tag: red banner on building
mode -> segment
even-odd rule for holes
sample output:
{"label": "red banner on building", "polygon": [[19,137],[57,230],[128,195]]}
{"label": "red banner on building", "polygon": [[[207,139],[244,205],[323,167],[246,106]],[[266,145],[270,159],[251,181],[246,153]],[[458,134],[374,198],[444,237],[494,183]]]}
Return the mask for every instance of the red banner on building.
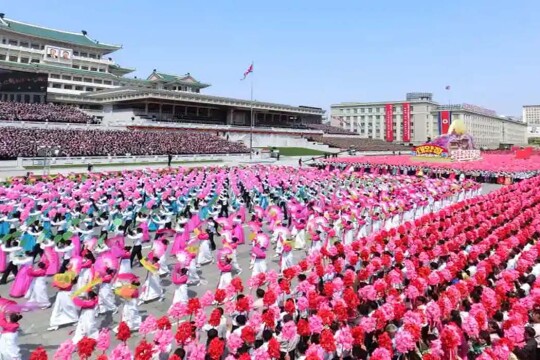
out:
{"label": "red banner on building", "polygon": [[439,113],[440,119],[440,135],[442,135],[447,134],[450,126],[451,120],[451,112],[449,111],[442,111]]}
{"label": "red banner on building", "polygon": [[404,143],[410,142],[411,138],[410,115],[410,104],[408,103],[403,103],[402,107],[403,125],[403,133],[402,138]]}
{"label": "red banner on building", "polygon": [[391,104],[386,104],[385,111],[385,119],[386,137],[386,141],[388,142],[392,142],[393,140],[393,105]]}

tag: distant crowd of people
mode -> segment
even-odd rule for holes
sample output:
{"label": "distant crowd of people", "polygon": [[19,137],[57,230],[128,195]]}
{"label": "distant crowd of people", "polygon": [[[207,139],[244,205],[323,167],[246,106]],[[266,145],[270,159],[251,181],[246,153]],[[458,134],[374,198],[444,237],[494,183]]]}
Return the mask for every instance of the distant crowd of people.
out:
{"label": "distant crowd of people", "polygon": [[2,129],[2,137],[0,137],[0,159],[13,159],[19,157],[30,157],[38,155],[38,149],[43,146],[60,146],[60,156],[98,156],[147,155],[188,154],[246,153],[250,151],[242,144],[230,142],[213,134],[197,132],[173,131],[168,132],[162,131],[141,131],[62,129],[47,129],[6,127]]}
{"label": "distant crowd of people", "polygon": [[88,115],[80,110],[74,107],[66,105],[57,105],[50,103],[31,103],[9,102],[0,102],[0,120],[17,121],[39,121],[77,123],[94,123],[93,117]]}

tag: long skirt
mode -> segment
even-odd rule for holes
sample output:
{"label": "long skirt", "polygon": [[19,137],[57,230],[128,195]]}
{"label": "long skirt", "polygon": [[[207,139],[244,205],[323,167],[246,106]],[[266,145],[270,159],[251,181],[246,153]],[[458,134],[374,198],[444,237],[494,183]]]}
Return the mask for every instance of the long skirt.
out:
{"label": "long skirt", "polygon": [[21,358],[20,349],[18,343],[18,336],[17,332],[11,333],[5,333],[1,334],[0,339],[0,360],[20,360]]}
{"label": "long skirt", "polygon": [[102,283],[99,290],[98,297],[98,313],[100,314],[116,310],[117,308],[115,301],[115,296],[113,292],[112,287],[110,283]]}
{"label": "long skirt", "polygon": [[188,284],[196,284],[200,282],[200,277],[197,272],[197,269],[195,263],[195,259],[192,259],[190,262],[188,269]]}
{"label": "long skirt", "polygon": [[79,317],[79,311],[73,302],[71,295],[71,291],[64,291],[60,290],[57,294],[56,300],[54,304],[50,320],[50,327],[65,325],[74,323],[78,321]]}
{"label": "long skirt", "polygon": [[130,259],[125,259],[123,258],[120,263],[118,274],[129,273],[133,272],[132,271],[131,265],[130,263]]}
{"label": "long skirt", "polygon": [[305,235],[305,230],[302,230],[298,232],[295,237],[295,241],[294,245],[295,249],[302,249],[304,248],[306,244]]}
{"label": "long skirt", "polygon": [[170,272],[169,268],[167,264],[167,259],[166,255],[164,255],[160,257],[158,262],[159,266],[159,270],[158,271],[160,275],[164,275],[169,273]]}
{"label": "long skirt", "polygon": [[20,298],[24,296],[27,292],[32,282],[32,277],[27,274],[31,266],[30,264],[21,266],[19,270],[11,287],[9,295],[14,298]]}
{"label": "long skirt", "polygon": [[124,302],[124,304],[122,312],[121,321],[124,321],[132,331],[138,330],[142,321],[142,318],[139,312],[137,304],[137,299],[131,299]]}
{"label": "long skirt", "polygon": [[186,303],[187,303],[189,299],[188,294],[188,289],[187,284],[180,284],[176,289],[173,297],[172,304],[175,304],[179,302]]}
{"label": "long skirt", "polygon": [[293,266],[293,253],[290,251],[286,252],[285,251],[282,255],[281,262],[281,271],[283,272],[284,270]]}
{"label": "long skirt", "polygon": [[44,248],[44,256],[46,260],[47,258],[48,265],[46,270],[46,274],[50,276],[55,274],[58,273],[60,267],[60,263],[58,254],[54,249],[54,247],[50,246]]}
{"label": "long skirt", "polygon": [[266,259],[255,259],[253,266],[252,275],[252,277],[257,275],[260,273],[266,273],[267,269]]}
{"label": "long skirt", "polygon": [[83,309],[80,316],[79,321],[77,325],[73,339],[73,343],[77,344],[84,336],[92,338],[97,339],[98,335],[98,328],[96,320],[95,311],[95,307],[90,309]]}
{"label": "long skirt", "polygon": [[218,289],[222,289],[224,290],[228,287],[231,282],[232,278],[232,276],[230,272],[222,272],[220,276],[219,282],[218,285]]}
{"label": "long skirt", "polygon": [[197,259],[197,264],[200,265],[208,264],[208,263],[212,262],[213,258],[212,253],[210,247],[210,241],[208,240],[203,240],[200,245],[198,254]]}
{"label": "long skirt", "polygon": [[42,276],[40,277],[34,278],[25,296],[29,302],[38,304],[42,307],[48,307],[51,305],[47,291],[46,277]]}
{"label": "long skirt", "polygon": [[139,298],[141,302],[146,302],[163,297],[163,290],[161,286],[161,281],[158,273],[149,274],[143,286],[143,290]]}

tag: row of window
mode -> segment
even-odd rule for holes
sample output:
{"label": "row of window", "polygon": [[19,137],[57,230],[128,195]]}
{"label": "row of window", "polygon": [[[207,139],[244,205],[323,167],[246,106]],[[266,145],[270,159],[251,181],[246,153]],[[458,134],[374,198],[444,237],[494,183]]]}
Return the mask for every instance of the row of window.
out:
{"label": "row of window", "polygon": [[[14,46],[29,48],[37,50],[45,50],[45,45],[34,43],[28,42],[23,40],[19,40],[4,38],[2,38],[2,44],[8,44]],[[73,53],[74,56],[84,57],[94,59],[101,59],[101,54],[95,53],[80,52],[74,50]]]}
{"label": "row of window", "polygon": [[[35,63],[37,64],[42,62],[39,58],[26,57],[24,56],[11,55],[7,56],[6,54],[0,54],[0,61],[7,61],[21,63],[26,64]],[[73,64],[71,68],[84,70],[89,71],[105,73],[107,68],[103,67],[89,67],[89,66]]]}
{"label": "row of window", "polygon": [[[368,108],[364,108],[344,109],[340,109],[341,114],[349,114],[368,113],[384,113],[386,108],[382,107],[376,107],[374,108],[370,107]],[[392,106],[393,112],[399,111],[397,110],[402,109],[402,106]],[[414,111],[414,106],[410,105],[410,112]]]}
{"label": "row of window", "polygon": [[95,87],[79,85],[66,84],[62,83],[53,82],[49,82],[48,87],[56,89],[74,90],[79,91],[93,92],[94,91],[104,90],[106,88],[100,87]]}
{"label": "row of window", "polygon": [[91,78],[79,76],[64,75],[54,74],[50,74],[48,78],[55,79],[69,80],[72,81],[90,83],[98,84],[111,85],[118,85],[118,83],[110,80],[106,80],[95,78]]}

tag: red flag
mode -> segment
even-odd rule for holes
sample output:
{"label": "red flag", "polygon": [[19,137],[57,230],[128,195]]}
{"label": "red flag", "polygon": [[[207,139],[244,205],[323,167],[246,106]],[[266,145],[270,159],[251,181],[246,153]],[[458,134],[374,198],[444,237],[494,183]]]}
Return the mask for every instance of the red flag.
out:
{"label": "red flag", "polygon": [[253,62],[249,67],[244,73],[244,75],[242,79],[240,80],[245,80],[248,75],[253,72]]}

